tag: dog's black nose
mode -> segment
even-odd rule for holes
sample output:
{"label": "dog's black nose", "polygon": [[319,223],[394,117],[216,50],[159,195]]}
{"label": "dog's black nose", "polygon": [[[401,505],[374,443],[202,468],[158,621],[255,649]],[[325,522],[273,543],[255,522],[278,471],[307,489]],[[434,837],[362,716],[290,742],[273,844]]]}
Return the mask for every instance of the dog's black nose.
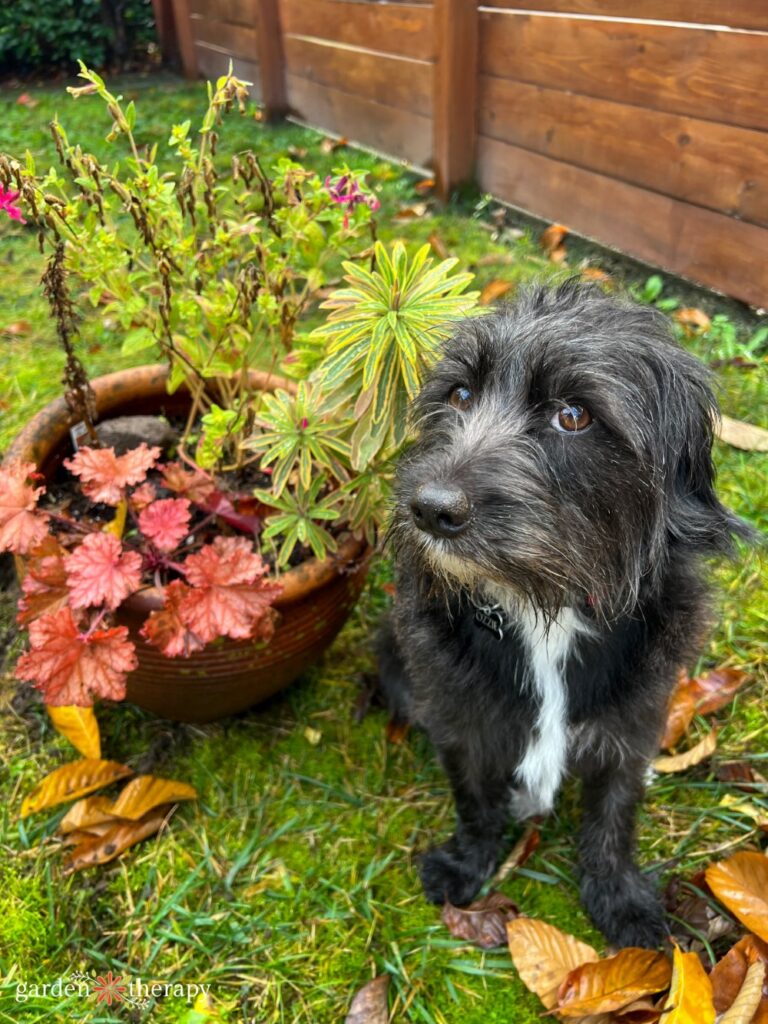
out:
{"label": "dog's black nose", "polygon": [[421,529],[440,537],[452,537],[463,531],[469,523],[471,511],[470,501],[464,491],[455,485],[432,483],[427,483],[419,487],[410,506],[414,522]]}

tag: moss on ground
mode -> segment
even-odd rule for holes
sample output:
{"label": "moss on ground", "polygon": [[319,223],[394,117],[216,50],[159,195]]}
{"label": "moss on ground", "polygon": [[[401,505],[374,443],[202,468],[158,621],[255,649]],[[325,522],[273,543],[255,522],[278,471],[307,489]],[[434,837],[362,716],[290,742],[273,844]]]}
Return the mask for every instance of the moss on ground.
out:
{"label": "moss on ground", "polygon": [[[503,949],[485,954],[452,938],[420,894],[413,854],[450,830],[452,811],[445,780],[421,734],[397,746],[386,740],[381,709],[355,722],[360,673],[371,669],[370,635],[388,599],[381,589],[390,569],[379,561],[358,609],[320,665],[262,709],[208,726],[186,726],[161,721],[132,707],[100,707],[105,753],[142,771],[189,780],[199,790],[200,803],[180,806],[166,834],[136,848],[116,863],[71,877],[61,877],[61,851],[52,836],[63,809],[17,821],[21,798],[39,777],[72,756],[65,742],[54,735],[44,712],[7,677],[2,685],[0,841],[0,1020],[18,1022],[81,1020],[196,1024],[186,1000],[171,997],[144,1008],[94,1006],[92,1000],[40,997],[16,1002],[16,983],[49,983],[74,971],[110,971],[148,981],[209,983],[222,1021],[324,1024],[341,1020],[353,992],[375,973],[389,972],[395,1019],[434,1024],[528,1024],[540,1019],[541,1004],[521,986]],[[640,846],[646,866],[662,875],[699,867],[728,843],[758,843],[750,818],[719,804],[733,789],[714,777],[719,760],[746,759],[767,773],[765,576],[756,556],[744,551],[737,561],[713,569],[722,596],[717,627],[700,667],[724,663],[747,667],[754,680],[717,719],[721,732],[717,757],[681,776],[656,778],[640,819]],[[534,223],[496,209],[485,197],[467,196],[445,211],[387,221],[402,205],[421,213],[412,177],[376,156],[344,153],[343,158],[368,171],[384,202],[382,237],[441,246],[477,272],[480,286],[496,278],[520,281],[565,273],[548,262],[536,242]],[[5,284],[0,294],[0,450],[28,416],[58,392],[59,357],[39,291],[40,266],[33,239],[25,229],[3,223],[0,256]],[[553,816],[541,825],[541,845],[526,866],[502,886],[527,914],[543,918],[601,948],[602,942],[578,907],[572,839],[578,814],[576,789],[568,785]],[[0,95],[0,150],[32,150],[40,166],[54,160],[44,125],[56,109],[85,146],[103,151],[103,133],[85,103],[74,104],[58,90],[40,90],[34,110]],[[738,513],[765,526],[768,491],[764,457],[716,445],[721,494]],[[201,108],[200,88],[165,80],[159,86],[129,80],[122,91],[150,116],[146,139],[161,141],[171,120],[182,120]],[[339,158],[322,151],[318,134],[293,125],[268,130],[255,122],[232,120],[231,149],[254,145],[274,156],[294,147],[324,175]],[[725,412],[766,425],[768,385],[765,371],[724,367],[718,372]],[[95,316],[83,324],[82,353],[95,374],[124,364],[115,332]],[[663,294],[737,317],[744,338],[756,323],[748,310],[669,281]],[[618,281],[640,282],[646,272],[576,241],[570,259],[607,267]],[[0,630],[9,666],[15,657],[12,594],[0,594]],[[702,358],[715,358],[710,337],[685,340]],[[322,733],[317,746],[306,738],[307,725]],[[29,328],[8,334],[8,325],[26,323]]]}

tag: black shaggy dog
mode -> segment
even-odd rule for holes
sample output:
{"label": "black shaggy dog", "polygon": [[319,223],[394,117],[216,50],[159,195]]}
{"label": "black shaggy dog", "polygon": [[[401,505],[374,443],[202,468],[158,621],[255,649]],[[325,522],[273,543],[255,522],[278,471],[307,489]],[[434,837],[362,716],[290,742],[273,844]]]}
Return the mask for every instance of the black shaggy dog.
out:
{"label": "black shaggy dog", "polygon": [[615,945],[655,946],[667,931],[654,887],[633,862],[634,817],[649,760],[657,753],[667,702],[679,668],[694,660],[707,629],[708,609],[700,556],[731,550],[732,536],[750,533],[715,497],[711,451],[716,404],[706,367],[676,346],[664,316],[570,282],[554,289],[533,288],[507,308],[460,324],[424,385],[416,407],[418,437],[399,467],[392,537],[398,562],[395,612],[379,640],[381,682],[392,712],[428,731],[452,785],[458,817],[455,835],[423,856],[420,871],[428,900],[465,905],[497,868],[510,815],[519,818],[549,812],[565,774],[576,773],[583,781],[583,821],[579,840],[582,901],[598,927]]}

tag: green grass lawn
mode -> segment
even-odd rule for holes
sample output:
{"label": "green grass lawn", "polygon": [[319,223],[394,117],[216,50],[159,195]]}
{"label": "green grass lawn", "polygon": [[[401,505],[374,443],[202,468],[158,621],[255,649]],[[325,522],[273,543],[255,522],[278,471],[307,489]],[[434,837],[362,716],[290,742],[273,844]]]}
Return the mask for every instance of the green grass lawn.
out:
{"label": "green grass lawn", "polygon": [[[165,835],[140,845],[114,863],[66,878],[60,876],[61,851],[53,837],[61,809],[18,820],[22,797],[40,777],[74,755],[35,699],[19,693],[10,671],[20,643],[13,630],[14,594],[0,593],[7,674],[1,684],[0,917],[0,1021],[180,1022],[339,1022],[357,988],[377,973],[390,973],[393,1019],[439,1024],[539,1021],[540,1003],[518,982],[504,949],[485,954],[449,936],[436,910],[422,898],[413,855],[451,829],[452,809],[446,785],[423,736],[415,734],[398,746],[385,740],[385,713],[374,709],[360,724],[353,719],[362,673],[374,668],[368,645],[387,598],[381,586],[391,577],[385,559],[378,560],[358,609],[323,662],[269,705],[211,726],[177,726],[126,706],[99,707],[104,755],[145,771],[188,781],[199,789],[200,803],[181,805]],[[684,774],[655,779],[639,820],[642,862],[666,879],[672,871],[689,872],[736,846],[760,843],[750,818],[717,805],[733,788],[716,780],[717,763],[738,758],[768,774],[765,578],[756,555],[743,551],[734,563],[712,567],[721,591],[719,624],[699,667],[725,663],[747,669],[753,680],[717,718],[721,733],[713,760]],[[291,148],[323,175],[343,159],[367,171],[382,200],[381,238],[434,243],[476,271],[480,287],[497,278],[520,281],[572,272],[585,260],[608,269],[615,280],[640,287],[649,273],[579,241],[569,244],[569,268],[555,267],[537,244],[533,223],[497,210],[485,197],[467,195],[446,211],[422,210],[413,175],[370,154],[327,154],[318,134],[294,125],[271,128],[234,118],[221,150],[257,146],[266,162]],[[0,223],[0,412],[0,452],[28,416],[57,394],[61,360],[38,285],[42,267],[30,229]],[[502,885],[527,915],[543,918],[603,948],[578,904],[572,839],[578,815],[576,793],[570,785],[542,829],[542,842],[530,862]],[[0,94],[0,151],[32,151],[40,168],[55,160],[46,125],[55,110],[82,146],[105,152],[97,103],[75,102],[59,90],[34,92],[35,108],[18,105],[15,94]],[[170,996],[142,1008],[95,1006],[93,999],[45,996],[18,1002],[18,982],[39,985],[92,969],[153,982],[209,985],[218,1017],[192,1013],[185,998]],[[720,493],[737,512],[764,528],[768,506],[766,457],[717,444]],[[163,142],[171,123],[195,116],[203,106],[202,88],[165,79],[159,84],[129,80],[123,88],[147,123],[145,140]],[[764,359],[758,368],[719,367],[723,411],[768,427],[768,380]],[[83,322],[81,353],[93,375],[124,366],[117,329],[94,314]],[[729,316],[745,341],[759,324],[745,308],[668,280],[661,297]],[[707,361],[723,357],[723,329],[684,341]],[[316,746],[305,735],[308,725],[322,734]],[[768,810],[768,794],[752,798]],[[392,219],[403,206],[415,215]]]}

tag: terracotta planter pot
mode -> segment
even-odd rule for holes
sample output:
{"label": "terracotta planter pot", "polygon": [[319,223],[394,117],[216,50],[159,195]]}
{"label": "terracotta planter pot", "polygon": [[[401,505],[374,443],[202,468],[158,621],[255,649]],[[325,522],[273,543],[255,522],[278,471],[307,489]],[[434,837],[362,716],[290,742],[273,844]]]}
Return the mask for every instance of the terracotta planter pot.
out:
{"label": "terracotta planter pot", "polygon": [[[349,615],[364,583],[370,551],[363,542],[350,537],[341,541],[337,554],[322,562],[312,559],[280,576],[284,589],[274,604],[280,615],[273,638],[268,644],[224,638],[191,657],[169,659],[141,640],[137,631],[150,611],[162,605],[162,593],[154,588],[131,597],[119,610],[119,620],[129,627],[140,665],[129,675],[126,699],[159,715],[179,721],[202,722],[217,719],[261,702],[290,683],[312,664],[331,643]],[[166,390],[167,370],[161,365],[136,368],[101,377],[92,382],[100,419],[135,414],[185,415],[189,408],[189,395],[181,389],[170,396]],[[47,479],[51,479],[64,458],[71,456],[69,430],[75,420],[62,398],[43,409],[14,440],[5,457],[34,462]],[[278,378],[254,371],[252,379],[256,387],[271,388],[285,383]]]}

